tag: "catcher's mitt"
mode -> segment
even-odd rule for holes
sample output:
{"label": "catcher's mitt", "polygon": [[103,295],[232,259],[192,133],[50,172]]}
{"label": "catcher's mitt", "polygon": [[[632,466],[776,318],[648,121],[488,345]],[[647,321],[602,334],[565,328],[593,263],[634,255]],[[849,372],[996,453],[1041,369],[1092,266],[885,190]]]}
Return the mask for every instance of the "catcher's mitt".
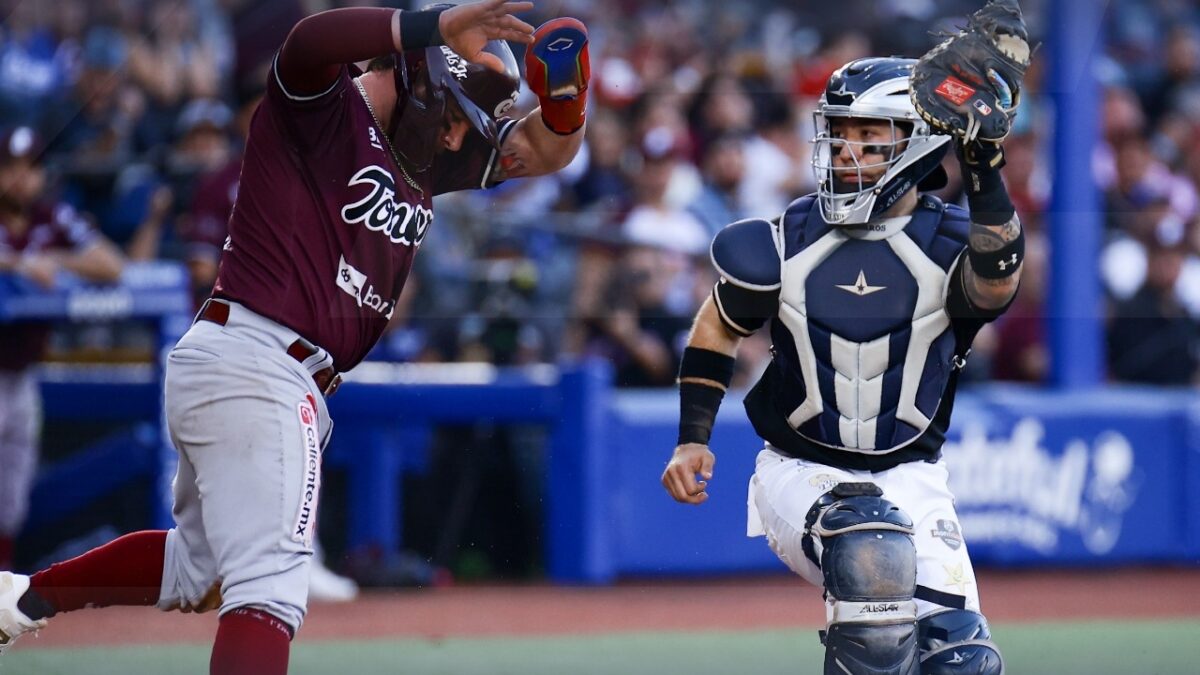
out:
{"label": "catcher's mitt", "polygon": [[990,0],[986,5],[969,17],[966,29],[950,37],[921,57],[913,69],[910,81],[910,95],[918,114],[938,133],[950,134],[963,142],[981,141],[999,143],[1007,137],[1020,100],[1022,80],[1031,56],[1025,24],[1017,0]]}

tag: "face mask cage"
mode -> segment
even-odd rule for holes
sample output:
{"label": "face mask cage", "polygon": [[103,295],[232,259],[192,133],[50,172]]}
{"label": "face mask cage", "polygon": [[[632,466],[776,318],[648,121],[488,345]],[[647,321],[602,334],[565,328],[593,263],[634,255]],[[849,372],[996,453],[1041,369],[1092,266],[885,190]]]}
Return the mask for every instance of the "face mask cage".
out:
{"label": "face mask cage", "polygon": [[436,154],[438,138],[444,120],[446,105],[445,93],[442,87],[433,85],[426,62],[412,59],[405,55],[398,55],[395,69],[397,89],[407,93],[401,104],[397,105],[389,131],[397,153],[410,163],[415,171],[424,171],[430,167]]}
{"label": "face mask cage", "polygon": [[[812,141],[815,147],[812,157],[812,166],[818,189],[818,199],[824,218],[831,223],[860,223],[866,220],[851,219],[851,215],[865,210],[869,214],[875,199],[881,189],[902,170],[901,163],[910,144],[909,124],[900,125],[892,118],[855,115],[855,119],[870,119],[888,123],[890,130],[889,141],[861,142],[835,137],[831,129],[831,117],[818,111],[814,115],[815,128],[820,131]],[[851,165],[835,166],[835,159],[848,147]],[[868,181],[863,172],[874,173],[881,169],[878,179]],[[882,161],[862,162],[865,156],[880,156]]]}
{"label": "face mask cage", "polygon": [[454,74],[447,69],[444,63],[436,63],[431,61],[431,76],[445,97],[447,91],[458,105],[459,112],[470,122],[471,126],[483,136],[485,140],[494,146],[498,146],[498,127],[495,120],[469,97],[462,84],[456,81]]}

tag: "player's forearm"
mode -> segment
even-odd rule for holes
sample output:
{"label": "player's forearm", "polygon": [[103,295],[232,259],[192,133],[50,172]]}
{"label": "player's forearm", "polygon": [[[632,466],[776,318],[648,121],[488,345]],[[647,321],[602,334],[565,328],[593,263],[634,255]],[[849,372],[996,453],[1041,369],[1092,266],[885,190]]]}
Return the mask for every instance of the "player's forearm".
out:
{"label": "player's forearm", "polygon": [[1001,175],[1001,169],[1005,163],[1001,146],[984,143],[971,143],[965,147],[959,146],[958,152],[970,214],[971,225],[968,243],[968,257],[964,280],[967,293],[972,302],[983,309],[997,309],[1008,303],[1017,291],[1021,263],[1024,255],[1024,232]]}
{"label": "player's forearm", "polygon": [[655,380],[668,381],[674,366],[671,350],[658,337],[638,329],[633,335],[616,337],[617,341],[632,359]]}
{"label": "player's forearm", "polygon": [[355,7],[331,10],[306,17],[294,26],[279,52],[277,64],[277,73],[283,86],[291,93],[299,95],[314,95],[326,90],[335,80],[344,64],[371,59],[395,51],[393,22],[397,9]]}
{"label": "player's forearm", "polygon": [[[688,347],[706,350],[732,358],[735,357],[742,338],[730,332],[721,320],[711,295],[703,304],[697,314],[687,343]],[[712,380],[706,381],[693,379],[699,383],[726,388],[720,383]],[[681,381],[690,381],[694,378],[681,378]]]}
{"label": "player's forearm", "polygon": [[143,261],[152,260],[158,257],[159,247],[162,236],[162,221],[155,219],[147,219],[138,229],[127,245],[125,253],[130,260],[137,261]]}
{"label": "player's forearm", "polygon": [[344,64],[372,59],[408,48],[420,48],[442,42],[436,26],[438,10],[404,12],[388,8],[354,7],[326,11],[304,18],[293,28],[280,51],[278,66],[280,79],[291,93],[311,95],[325,90],[332,84]]}
{"label": "player's forearm", "polygon": [[698,444],[707,446],[719,407],[732,378],[735,364],[734,357],[741,338],[732,334],[723,326],[710,296],[698,313],[679,370],[680,404],[680,419],[677,445]]}
{"label": "player's forearm", "polygon": [[58,262],[62,268],[75,274],[85,280],[102,283],[112,283],[118,281],[123,270],[124,260],[121,254],[113,244],[103,239],[98,239],[84,249],[74,253],[62,255]]}
{"label": "player's forearm", "polygon": [[561,135],[550,130],[541,120],[541,108],[536,108],[522,120],[516,131],[524,136],[528,145],[528,156],[526,160],[528,175],[540,175],[555,172],[572,162],[583,143],[583,133],[588,128],[584,126],[569,135]]}
{"label": "player's forearm", "polygon": [[[972,303],[983,309],[999,309],[1009,302],[1018,290],[1021,271],[1021,260],[1023,256],[1023,230],[1018,216],[1014,213],[1008,222],[999,226],[990,226],[972,222],[970,231],[968,256],[964,273],[965,289]],[[985,265],[994,271],[989,275],[980,274],[976,269],[976,264],[983,270]]]}

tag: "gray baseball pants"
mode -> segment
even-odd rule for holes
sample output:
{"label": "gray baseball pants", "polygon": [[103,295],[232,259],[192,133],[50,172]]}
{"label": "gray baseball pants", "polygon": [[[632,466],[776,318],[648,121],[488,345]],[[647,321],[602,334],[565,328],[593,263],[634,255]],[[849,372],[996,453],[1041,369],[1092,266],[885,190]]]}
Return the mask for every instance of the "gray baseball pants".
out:
{"label": "gray baseball pants", "polygon": [[309,570],[313,550],[321,472],[321,453],[333,429],[326,405],[310,375],[332,364],[324,349],[301,364],[285,351],[298,336],[293,331],[232,302],[226,325],[198,320],[169,354],[165,380],[165,402],[168,430],[180,457],[174,485],[174,527],[169,532],[159,609],[197,609],[213,585],[219,582],[222,594],[221,614],[246,606],[269,612],[298,631],[306,614]]}

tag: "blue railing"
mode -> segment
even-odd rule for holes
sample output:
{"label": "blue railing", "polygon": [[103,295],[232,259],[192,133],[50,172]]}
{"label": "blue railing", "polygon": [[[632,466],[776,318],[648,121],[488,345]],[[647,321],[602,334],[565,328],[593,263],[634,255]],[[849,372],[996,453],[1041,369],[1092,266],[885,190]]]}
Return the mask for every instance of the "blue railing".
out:
{"label": "blue railing", "polygon": [[107,366],[45,369],[42,375],[46,425],[75,420],[127,421],[142,426],[136,431],[104,439],[64,463],[43,468],[33,495],[37,506],[28,526],[50,525],[52,516],[68,517],[105,493],[138,478],[151,477],[155,482],[154,498],[148,508],[150,525],[167,528],[171,522],[170,499],[176,457],[160,422],[162,417],[161,374],[166,352],[186,330],[191,320],[192,304],[186,270],[176,262],[128,263],[117,284],[100,286],[84,283],[68,274],[60,274],[53,289],[44,289],[13,275],[0,275],[0,328],[26,321],[68,321],[72,322],[142,320],[151,324],[157,337],[155,358],[150,365],[128,368]]}

